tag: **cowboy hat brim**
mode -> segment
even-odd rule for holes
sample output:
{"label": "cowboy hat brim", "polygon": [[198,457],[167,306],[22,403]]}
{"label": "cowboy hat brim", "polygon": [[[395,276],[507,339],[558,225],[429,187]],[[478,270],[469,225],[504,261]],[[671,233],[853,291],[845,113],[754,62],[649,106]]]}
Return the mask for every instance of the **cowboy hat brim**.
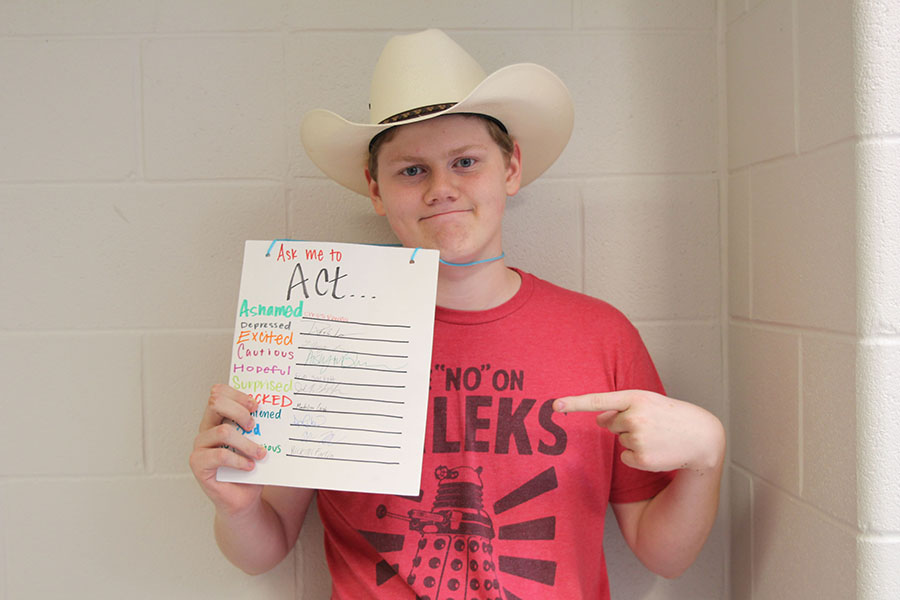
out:
{"label": "cowboy hat brim", "polygon": [[387,129],[446,115],[465,113],[483,114],[499,120],[518,143],[522,151],[522,186],[527,185],[553,164],[568,143],[573,128],[574,114],[571,97],[565,85],[554,73],[537,64],[520,63],[501,68],[488,76],[465,97],[446,110],[394,123],[380,124],[353,123],[330,111],[322,109],[313,110],[305,115],[301,124],[301,140],[310,158],[329,178],[363,196],[369,195],[365,172],[368,160],[368,144],[378,134]]}

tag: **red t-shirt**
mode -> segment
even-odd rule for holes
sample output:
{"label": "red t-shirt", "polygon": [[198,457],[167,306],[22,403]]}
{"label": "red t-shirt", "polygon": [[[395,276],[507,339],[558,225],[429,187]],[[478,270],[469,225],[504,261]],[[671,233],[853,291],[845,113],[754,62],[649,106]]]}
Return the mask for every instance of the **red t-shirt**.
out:
{"label": "red t-shirt", "polygon": [[420,494],[417,498],[320,490],[317,503],[325,529],[326,552],[332,574],[334,598],[345,600],[369,598],[410,598],[434,600],[543,598],[610,598],[602,545],[607,503],[622,503],[650,499],[669,483],[671,474],[642,472],[625,466],[618,457],[622,450],[615,435],[597,426],[591,413],[556,414],[551,411],[552,400],[561,396],[626,389],[663,390],[653,364],[634,326],[619,312],[608,304],[520,272],[523,281],[515,297],[495,309],[471,312],[436,308],[431,385]]}

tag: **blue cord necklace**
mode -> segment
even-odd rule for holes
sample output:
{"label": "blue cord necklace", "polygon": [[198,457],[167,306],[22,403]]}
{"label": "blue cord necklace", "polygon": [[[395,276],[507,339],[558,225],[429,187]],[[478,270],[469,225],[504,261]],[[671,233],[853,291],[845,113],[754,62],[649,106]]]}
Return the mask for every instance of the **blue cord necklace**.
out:
{"label": "blue cord necklace", "polygon": [[[465,267],[497,261],[505,257],[505,252],[501,252],[501,254],[497,256],[465,263],[453,263],[439,258],[440,263],[448,266],[459,267]],[[411,257],[410,258],[410,263],[414,262],[415,256],[419,249],[420,248],[415,248]]]}
{"label": "blue cord necklace", "polygon": [[466,267],[486,263],[493,262],[501,259],[505,257],[505,252],[501,252],[501,254],[497,256],[490,258],[483,259],[466,263],[455,263],[439,259],[440,263],[448,266],[459,267]]}

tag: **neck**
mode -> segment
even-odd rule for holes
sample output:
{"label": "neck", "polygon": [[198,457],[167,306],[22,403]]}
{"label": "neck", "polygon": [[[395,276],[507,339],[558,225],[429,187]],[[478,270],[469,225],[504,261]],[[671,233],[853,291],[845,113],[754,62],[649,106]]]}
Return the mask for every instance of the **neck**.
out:
{"label": "neck", "polygon": [[521,282],[519,275],[506,267],[504,259],[465,267],[441,264],[439,268],[437,291],[437,306],[458,310],[484,310],[498,306],[513,297],[518,290]]}

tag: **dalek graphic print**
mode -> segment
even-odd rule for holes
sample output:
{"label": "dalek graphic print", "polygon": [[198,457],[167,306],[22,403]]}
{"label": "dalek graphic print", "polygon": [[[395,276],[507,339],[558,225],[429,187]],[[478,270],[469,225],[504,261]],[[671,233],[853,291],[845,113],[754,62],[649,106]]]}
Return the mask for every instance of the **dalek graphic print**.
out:
{"label": "dalek graphic print", "polygon": [[412,509],[405,515],[389,513],[383,504],[376,509],[377,518],[388,517],[407,521],[410,530],[419,533],[416,553],[406,579],[408,584],[421,592],[417,598],[421,600],[465,600],[469,598],[501,598],[501,591],[492,554],[495,534],[493,524],[483,505],[483,483],[481,479],[481,468],[439,466],[433,475],[437,481],[437,487],[431,511]]}

